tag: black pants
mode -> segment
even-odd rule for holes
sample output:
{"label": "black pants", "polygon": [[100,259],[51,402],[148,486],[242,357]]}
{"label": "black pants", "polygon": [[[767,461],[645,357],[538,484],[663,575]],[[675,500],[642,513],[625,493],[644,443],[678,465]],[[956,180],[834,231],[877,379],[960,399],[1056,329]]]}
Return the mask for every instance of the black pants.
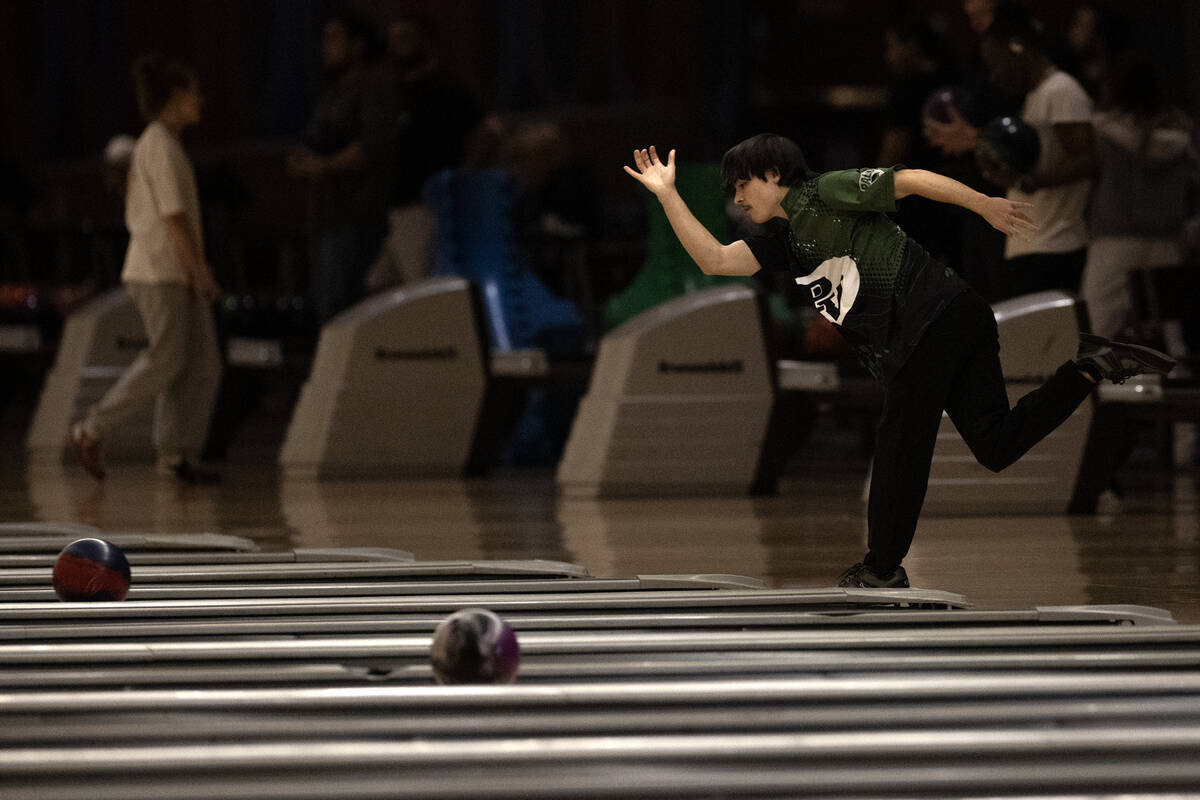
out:
{"label": "black pants", "polygon": [[958,296],[928,328],[904,367],[884,387],[884,407],[879,426],[868,504],[869,553],[864,561],[882,575],[899,565],[909,550],[925,495],[938,431],[944,409],[980,464],[996,472],[1010,465],[1069,417],[1094,387],[1071,362],[1064,363],[1050,379],[1010,408],[999,359],[998,333],[992,310],[976,292],[970,290]]}

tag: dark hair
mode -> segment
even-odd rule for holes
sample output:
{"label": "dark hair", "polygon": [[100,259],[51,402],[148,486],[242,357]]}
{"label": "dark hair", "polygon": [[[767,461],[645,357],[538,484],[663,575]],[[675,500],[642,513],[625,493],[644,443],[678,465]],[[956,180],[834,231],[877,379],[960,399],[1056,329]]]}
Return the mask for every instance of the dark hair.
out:
{"label": "dark hair", "polygon": [[174,91],[187,89],[196,83],[196,77],[191,68],[176,60],[159,53],[148,53],[136,58],[131,70],[139,111],[147,123],[153,120],[163,111]]}
{"label": "dark hair", "polygon": [[339,24],[344,28],[350,39],[360,42],[363,47],[363,60],[368,63],[377,61],[387,49],[384,40],[375,24],[368,17],[351,10],[343,10],[331,14],[325,21]]}
{"label": "dark hair", "polygon": [[722,159],[721,168],[722,186],[727,193],[733,193],[736,181],[754,178],[766,179],[766,172],[777,169],[780,175],[780,184],[784,186],[794,186],[818,175],[809,168],[802,152],[796,142],[777,134],[764,133],[748,138],[726,151]]}
{"label": "dark hair", "polygon": [[1045,34],[1042,27],[1023,4],[1015,2],[1003,2],[996,8],[993,21],[983,35],[983,39],[1006,43],[1013,41],[1019,42],[1029,49],[1042,53],[1046,52]]}

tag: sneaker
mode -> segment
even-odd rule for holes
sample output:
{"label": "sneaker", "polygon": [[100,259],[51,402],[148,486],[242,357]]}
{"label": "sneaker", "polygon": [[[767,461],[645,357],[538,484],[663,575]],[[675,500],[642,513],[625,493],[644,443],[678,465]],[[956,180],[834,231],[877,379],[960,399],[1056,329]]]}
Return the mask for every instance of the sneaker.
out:
{"label": "sneaker", "polygon": [[91,437],[86,431],[82,421],[77,421],[71,427],[70,431],[77,458],[84,470],[92,477],[97,480],[103,480],[106,476],[106,471],[103,464],[102,451],[100,441]]}
{"label": "sneaker", "polygon": [[213,484],[220,482],[220,473],[193,464],[186,459],[174,464],[160,462],[157,468],[159,474],[172,478],[181,483],[194,485]]}
{"label": "sneaker", "polygon": [[1147,347],[1111,341],[1102,337],[1086,333],[1080,335],[1080,343],[1075,361],[1078,366],[1096,380],[1109,380],[1115,383],[1122,383],[1128,378],[1139,374],[1154,373],[1162,375],[1169,373],[1176,363],[1175,359],[1164,353]]}
{"label": "sneaker", "polygon": [[909,583],[906,572],[902,566],[898,566],[888,574],[881,576],[877,574],[865,564],[860,562],[849,568],[839,576],[837,586],[842,587],[869,588],[909,588]]}

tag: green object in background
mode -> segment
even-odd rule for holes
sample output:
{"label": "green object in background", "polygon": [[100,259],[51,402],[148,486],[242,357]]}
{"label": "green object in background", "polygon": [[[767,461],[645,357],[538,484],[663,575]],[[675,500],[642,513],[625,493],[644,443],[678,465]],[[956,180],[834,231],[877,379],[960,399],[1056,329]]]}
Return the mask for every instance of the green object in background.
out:
{"label": "green object in background", "polygon": [[[610,330],[648,309],[679,296],[715,286],[731,283],[753,284],[749,278],[706,275],[701,271],[679,242],[657,198],[648,195],[649,228],[647,257],[644,265],[629,286],[605,305],[604,328]],[[676,188],[695,216],[718,240],[727,243],[730,238],[730,224],[725,210],[727,197],[721,189],[719,164],[712,163],[677,167]]]}

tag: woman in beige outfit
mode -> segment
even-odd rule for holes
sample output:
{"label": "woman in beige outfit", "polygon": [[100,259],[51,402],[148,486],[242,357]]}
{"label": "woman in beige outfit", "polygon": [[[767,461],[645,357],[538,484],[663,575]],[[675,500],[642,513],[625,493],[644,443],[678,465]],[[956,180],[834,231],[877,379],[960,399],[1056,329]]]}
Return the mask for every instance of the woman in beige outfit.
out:
{"label": "woman in beige outfit", "polygon": [[202,102],[194,72],[178,62],[153,53],[139,58],[132,71],[140,111],[148,124],[134,147],[126,191],[126,224],[131,235],[121,280],[137,306],[150,344],[86,417],[72,425],[72,437],[82,466],[97,480],[105,477],[101,446],[106,432],[135,414],[153,400],[156,404],[154,435],[160,473],[185,482],[210,482],[217,475],[197,467],[222,371],[211,306],[221,292],[204,257],[200,210],[193,168],[178,138],[183,129],[201,120]]}

